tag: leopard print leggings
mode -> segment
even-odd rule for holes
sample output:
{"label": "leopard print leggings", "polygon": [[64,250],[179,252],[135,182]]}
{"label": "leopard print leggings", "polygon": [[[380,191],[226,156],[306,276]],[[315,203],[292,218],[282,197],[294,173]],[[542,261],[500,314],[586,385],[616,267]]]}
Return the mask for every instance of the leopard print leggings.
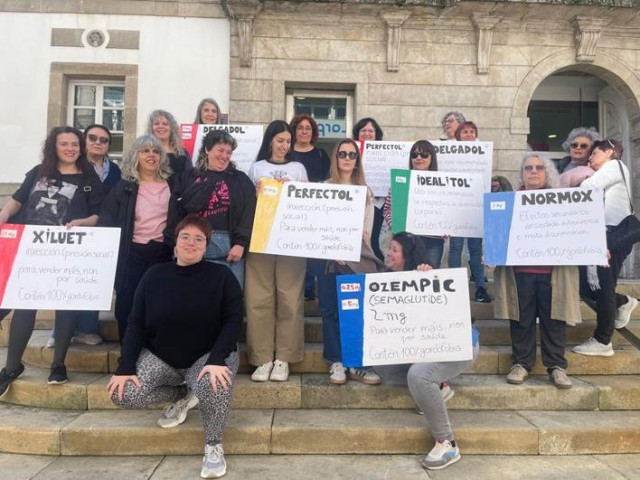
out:
{"label": "leopard print leggings", "polygon": [[[175,369],[147,350],[143,348],[136,365],[137,375],[142,385],[138,388],[131,382],[127,382],[124,391],[123,401],[119,402],[116,393],[112,398],[113,403],[126,408],[143,409],[155,404],[166,402],[174,402],[186,396],[188,389],[194,392],[199,401],[199,411],[203,424],[207,443],[211,445],[221,443],[229,412],[231,407],[232,389],[224,390],[218,382],[217,394],[213,392],[209,380],[209,375],[205,375],[198,383],[197,379],[198,375],[204,366],[209,355],[208,353],[199,358],[191,367],[184,369]],[[239,358],[236,350],[225,359],[225,363],[232,373],[232,386],[239,366]]]}

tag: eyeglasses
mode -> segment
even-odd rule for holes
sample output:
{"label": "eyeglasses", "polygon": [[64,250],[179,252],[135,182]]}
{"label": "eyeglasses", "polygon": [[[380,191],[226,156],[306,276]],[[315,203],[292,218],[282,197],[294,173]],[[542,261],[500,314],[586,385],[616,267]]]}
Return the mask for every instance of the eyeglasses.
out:
{"label": "eyeglasses", "polygon": [[539,171],[545,171],[546,169],[547,168],[543,165],[527,165],[523,167],[526,172]]}
{"label": "eyeglasses", "polygon": [[178,235],[178,241],[182,243],[185,243],[192,242],[197,245],[202,245],[206,243],[206,237],[201,235],[194,235],[186,234],[187,233]]}
{"label": "eyeglasses", "polygon": [[411,158],[414,159],[418,158],[419,155],[422,159],[426,159],[430,157],[432,155],[428,152],[422,152],[414,151],[412,152],[411,153]]}
{"label": "eyeglasses", "polygon": [[448,124],[456,122],[456,118],[452,117],[450,117],[445,120],[446,125],[447,124]]}
{"label": "eyeglasses", "polygon": [[101,144],[105,145],[109,143],[109,138],[107,137],[100,137],[96,135],[92,134],[88,134],[87,137],[88,140],[95,143],[95,142],[99,142]]}
{"label": "eyeglasses", "polygon": [[573,149],[585,149],[590,148],[590,145],[585,143],[580,143],[582,144],[576,143],[571,143],[570,146]]}
{"label": "eyeglasses", "polygon": [[296,131],[305,132],[310,132],[312,131],[312,127],[310,126],[303,126],[299,125],[296,127]]}
{"label": "eyeglasses", "polygon": [[366,129],[364,128],[360,130],[359,133],[375,133],[375,130],[373,129]]}
{"label": "eyeglasses", "polygon": [[351,160],[357,160],[358,156],[358,153],[356,152],[339,151],[338,153],[337,151],[337,157],[340,159],[346,159],[347,157]]}

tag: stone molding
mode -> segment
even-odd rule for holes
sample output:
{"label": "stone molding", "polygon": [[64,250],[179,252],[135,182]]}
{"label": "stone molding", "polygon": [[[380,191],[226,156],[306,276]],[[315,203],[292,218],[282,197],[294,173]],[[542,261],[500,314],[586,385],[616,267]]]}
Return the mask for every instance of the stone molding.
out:
{"label": "stone molding", "polygon": [[223,7],[227,13],[228,17],[236,24],[239,42],[239,58],[241,67],[251,67],[254,38],[254,22],[255,18],[262,10],[263,6],[263,2],[259,0],[227,0],[223,2]]}
{"label": "stone molding", "polygon": [[575,16],[571,21],[573,28],[574,26],[576,47],[576,61],[580,62],[593,63],[595,59],[598,44],[602,30],[609,22],[609,20],[596,17]]}
{"label": "stone molding", "polygon": [[387,71],[399,71],[400,48],[401,42],[401,29],[403,24],[411,15],[410,11],[393,10],[380,12],[380,16],[385,22],[387,29]]}
{"label": "stone molding", "polygon": [[496,24],[500,22],[502,18],[497,16],[488,15],[475,12],[471,14],[471,20],[477,32],[477,74],[488,74],[489,70],[490,54],[492,42],[493,28]]}

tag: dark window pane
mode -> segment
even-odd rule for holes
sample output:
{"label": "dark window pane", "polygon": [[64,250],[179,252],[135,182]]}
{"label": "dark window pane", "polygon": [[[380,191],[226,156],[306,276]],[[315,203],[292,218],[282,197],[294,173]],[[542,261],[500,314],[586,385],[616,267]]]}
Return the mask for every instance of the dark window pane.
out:
{"label": "dark window pane", "polygon": [[571,130],[579,126],[598,126],[598,102],[593,102],[534,101],[530,101],[528,112],[530,120],[530,133],[527,140],[533,150],[542,151],[562,151],[562,144]]}

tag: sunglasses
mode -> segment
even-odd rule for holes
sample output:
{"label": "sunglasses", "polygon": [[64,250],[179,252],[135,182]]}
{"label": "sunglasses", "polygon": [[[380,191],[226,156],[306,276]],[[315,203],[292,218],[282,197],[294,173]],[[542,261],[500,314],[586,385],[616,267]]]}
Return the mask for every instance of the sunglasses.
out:
{"label": "sunglasses", "polygon": [[576,143],[571,143],[570,146],[573,149],[586,149],[590,148],[590,145],[585,143],[580,143],[582,144]]}
{"label": "sunglasses", "polygon": [[101,144],[105,145],[109,143],[109,138],[107,137],[100,137],[96,135],[92,134],[88,134],[87,137],[88,140],[95,143],[95,142],[99,142]]}
{"label": "sunglasses", "polygon": [[539,171],[545,171],[546,169],[547,168],[543,165],[527,165],[523,167],[526,172]]}
{"label": "sunglasses", "polygon": [[357,152],[338,151],[337,156],[340,159],[346,159],[347,157],[351,160],[357,160],[358,156]]}
{"label": "sunglasses", "polygon": [[420,152],[414,151],[412,152],[411,153],[411,158],[414,159],[420,157],[423,159],[426,159],[430,157],[432,155],[428,152]]}

